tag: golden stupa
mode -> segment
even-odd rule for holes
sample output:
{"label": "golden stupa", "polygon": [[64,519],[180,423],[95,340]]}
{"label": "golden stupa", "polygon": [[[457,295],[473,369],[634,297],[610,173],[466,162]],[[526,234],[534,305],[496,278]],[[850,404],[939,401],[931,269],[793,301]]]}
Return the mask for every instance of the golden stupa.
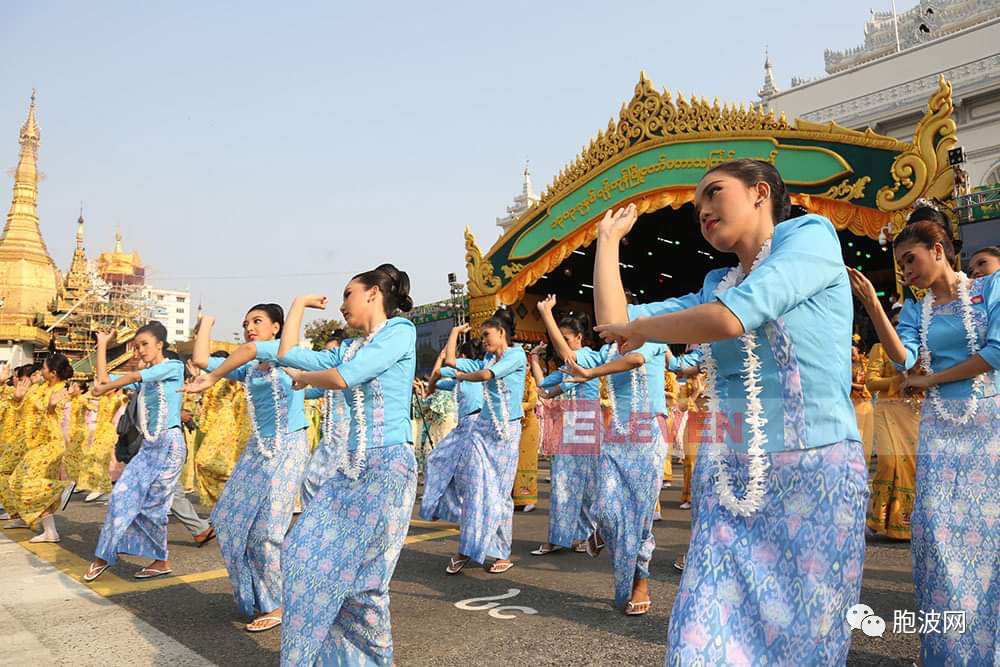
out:
{"label": "golden stupa", "polygon": [[0,297],[3,301],[2,309],[3,323],[10,325],[30,325],[37,314],[46,312],[55,300],[60,282],[57,269],[49,254],[41,235],[37,207],[37,151],[40,141],[40,134],[35,115],[35,95],[33,91],[27,118],[19,132],[20,154],[15,176],[12,202],[0,242]]}
{"label": "golden stupa", "polygon": [[145,281],[145,269],[137,252],[133,251],[129,253],[123,251],[121,234],[117,232],[114,251],[101,253],[97,261],[97,270],[103,279],[110,283],[141,284]]}

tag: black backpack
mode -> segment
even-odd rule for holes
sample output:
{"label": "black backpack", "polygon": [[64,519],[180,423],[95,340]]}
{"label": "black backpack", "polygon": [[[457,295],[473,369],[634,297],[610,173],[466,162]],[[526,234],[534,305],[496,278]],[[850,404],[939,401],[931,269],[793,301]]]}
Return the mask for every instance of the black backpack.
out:
{"label": "black backpack", "polygon": [[118,422],[117,429],[118,439],[115,449],[115,459],[122,463],[127,463],[134,458],[140,449],[144,438],[139,427],[138,398],[141,385],[138,390],[134,392]]}

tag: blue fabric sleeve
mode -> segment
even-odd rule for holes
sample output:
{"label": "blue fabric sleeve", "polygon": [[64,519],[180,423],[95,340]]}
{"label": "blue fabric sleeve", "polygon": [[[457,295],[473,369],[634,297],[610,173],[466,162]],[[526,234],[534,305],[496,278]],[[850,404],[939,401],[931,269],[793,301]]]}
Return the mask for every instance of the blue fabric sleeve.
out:
{"label": "blue fabric sleeve", "polygon": [[275,363],[279,362],[278,361],[277,353],[279,345],[279,340],[274,340],[270,341],[255,342],[256,358],[258,361]]}
{"label": "blue fabric sleeve", "polygon": [[176,360],[167,360],[163,362],[141,370],[139,372],[142,382],[148,383],[161,382],[169,380],[179,381],[183,381],[183,364]]}
{"label": "blue fabric sleeve", "polygon": [[473,373],[482,369],[484,365],[481,360],[474,360],[463,358],[458,358],[455,367],[459,372],[468,373]]}
{"label": "blue fabric sleeve", "polygon": [[455,378],[458,371],[454,368],[449,366],[444,366],[440,369],[440,373],[443,378],[451,379]]}
{"label": "blue fabric sleeve", "polygon": [[704,355],[700,348],[680,356],[672,356],[669,363],[668,370],[675,372],[685,369],[692,368],[702,363]]}
{"label": "blue fabric sleeve", "polygon": [[280,364],[305,371],[321,371],[337,367],[341,362],[343,346],[329,350],[316,351],[296,346],[278,360]]}
{"label": "blue fabric sleeve", "polygon": [[526,361],[526,355],[522,348],[518,347],[516,348],[509,348],[501,358],[489,369],[495,378],[502,378],[515,372],[523,371]]}
{"label": "blue fabric sleeve", "polygon": [[[249,364],[246,364],[232,371],[225,376],[227,379],[239,382],[244,382],[249,368]],[[210,357],[205,371],[211,372],[219,368],[224,363],[225,359],[218,357]]]}
{"label": "blue fabric sleeve", "polygon": [[556,371],[543,377],[540,387],[547,389],[560,385],[563,381],[564,375],[562,371]]}
{"label": "blue fabric sleeve", "polygon": [[[139,387],[139,383],[131,383],[120,388],[124,391],[135,391]],[[109,374],[109,381],[113,382],[124,377],[124,375],[118,374]]]}
{"label": "blue fabric sleeve", "polygon": [[648,341],[641,346],[625,355],[626,356],[634,354],[642,355],[644,363],[650,361],[655,356],[664,354],[664,345],[650,341]]}
{"label": "blue fabric sleeve", "polygon": [[920,334],[921,304],[914,300],[907,300],[900,312],[899,323],[896,328],[896,332],[900,339],[906,352],[906,357],[903,364],[893,363],[897,370],[907,371],[913,368],[917,361],[917,356],[920,345]]}
{"label": "blue fabric sleeve", "polygon": [[325,390],[312,387],[305,388],[304,397],[305,400],[313,400],[323,398],[325,393]]}
{"label": "blue fabric sleeve", "polygon": [[717,298],[741,321],[744,331],[756,330],[766,322],[778,319],[797,306],[847,276],[839,240],[833,225],[827,219],[816,215],[807,215],[780,224],[776,227],[771,254],[746,276],[742,283],[719,294]]}
{"label": "blue fabric sleeve", "polygon": [[979,353],[988,364],[994,369],[1000,369],[1000,277],[1000,271],[986,278],[987,283],[982,290],[988,315],[985,345],[981,348]]}
{"label": "blue fabric sleeve", "polygon": [[439,379],[435,385],[438,390],[451,391],[455,386],[457,382],[453,379]]}
{"label": "blue fabric sleeve", "polygon": [[416,329],[412,324],[404,320],[405,324],[395,324],[384,329],[367,344],[360,348],[351,360],[337,367],[348,388],[365,383],[379,376],[408,353],[414,353],[416,338]]}

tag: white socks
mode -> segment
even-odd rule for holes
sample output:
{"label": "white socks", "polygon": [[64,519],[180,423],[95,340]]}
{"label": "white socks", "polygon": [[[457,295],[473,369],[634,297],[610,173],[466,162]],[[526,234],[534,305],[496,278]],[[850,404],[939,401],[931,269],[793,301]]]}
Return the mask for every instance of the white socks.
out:
{"label": "white socks", "polygon": [[54,515],[50,515],[42,516],[41,521],[43,529],[42,533],[28,540],[33,543],[45,543],[58,542],[60,537],[55,527]]}

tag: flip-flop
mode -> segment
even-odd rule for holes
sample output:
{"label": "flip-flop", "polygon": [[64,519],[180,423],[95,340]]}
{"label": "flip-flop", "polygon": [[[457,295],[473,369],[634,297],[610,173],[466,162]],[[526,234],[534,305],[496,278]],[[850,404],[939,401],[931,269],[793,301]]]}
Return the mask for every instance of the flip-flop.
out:
{"label": "flip-flop", "polygon": [[624,611],[625,615],[631,615],[635,616],[647,614],[651,607],[651,600],[635,603],[630,601],[628,602]]}
{"label": "flip-flop", "polygon": [[93,562],[87,572],[83,576],[83,580],[86,582],[90,582],[95,580],[109,568],[111,564],[106,564],[102,566],[98,566],[95,568]]}
{"label": "flip-flop", "polygon": [[214,528],[210,527],[207,536],[201,541],[195,541],[196,547],[201,548],[211,541],[216,538],[216,534]]}
{"label": "flip-flop", "polygon": [[446,569],[446,574],[453,575],[460,573],[468,562],[470,558],[459,558],[451,557],[449,565]]}
{"label": "flip-flop", "polygon": [[593,558],[597,557],[605,546],[604,542],[597,531],[595,531],[590,535],[585,543],[585,550],[588,555]]}
{"label": "flip-flop", "polygon": [[586,540],[573,545],[573,551],[579,553],[587,553],[587,546]]}
{"label": "flip-flop", "polygon": [[69,503],[76,488],[77,484],[74,480],[63,492],[62,501],[59,511],[61,512],[65,510]]}
{"label": "flip-flop", "polygon": [[502,563],[499,561],[495,561],[486,568],[487,572],[491,574],[501,574],[506,572],[514,566],[513,562],[509,561]]}
{"label": "flip-flop", "polygon": [[[246,631],[251,633],[262,632],[272,629],[282,624],[282,617],[270,615],[265,615],[255,619],[250,623],[245,626]],[[261,627],[252,627],[257,623],[262,622],[260,621],[270,622]]]}
{"label": "flip-flop", "polygon": [[[172,573],[172,570],[161,570],[147,567],[142,569],[134,575],[134,578],[139,579],[149,579],[170,574]],[[150,574],[143,574],[148,573]]]}
{"label": "flip-flop", "polygon": [[546,555],[563,549],[563,547],[558,545],[548,545],[542,544],[536,549],[530,552],[531,555],[540,556]]}

